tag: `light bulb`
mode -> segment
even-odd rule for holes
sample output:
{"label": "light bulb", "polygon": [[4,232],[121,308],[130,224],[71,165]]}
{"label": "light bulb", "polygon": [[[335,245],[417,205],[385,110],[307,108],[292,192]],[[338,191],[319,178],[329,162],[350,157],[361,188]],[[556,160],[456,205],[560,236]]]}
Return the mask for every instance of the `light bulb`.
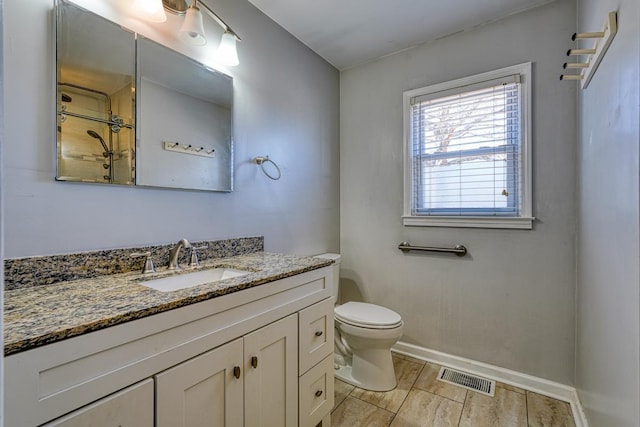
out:
{"label": "light bulb", "polygon": [[225,31],[221,39],[220,44],[217,51],[217,59],[221,64],[231,66],[235,66],[239,64],[239,61],[237,53],[236,44],[237,39],[236,35],[228,31]]}

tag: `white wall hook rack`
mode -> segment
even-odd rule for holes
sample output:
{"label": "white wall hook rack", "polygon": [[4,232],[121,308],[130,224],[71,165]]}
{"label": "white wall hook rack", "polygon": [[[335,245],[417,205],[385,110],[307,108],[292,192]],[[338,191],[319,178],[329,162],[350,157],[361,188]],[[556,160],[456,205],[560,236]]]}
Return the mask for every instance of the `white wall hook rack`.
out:
{"label": "white wall hook rack", "polygon": [[200,156],[212,158],[215,157],[215,149],[209,149],[202,147],[194,146],[171,141],[163,141],[163,147],[165,150],[175,152]]}
{"label": "white wall hook rack", "polygon": [[572,41],[594,39],[596,40],[592,48],[574,48],[568,50],[567,56],[584,56],[587,58],[577,63],[564,63],[563,69],[579,69],[582,71],[578,74],[562,74],[559,80],[580,80],[582,89],[586,89],[590,82],[614,37],[617,32],[617,12],[613,11],[608,14],[607,19],[603,27],[602,31],[597,32],[579,33],[575,33],[571,36]]}

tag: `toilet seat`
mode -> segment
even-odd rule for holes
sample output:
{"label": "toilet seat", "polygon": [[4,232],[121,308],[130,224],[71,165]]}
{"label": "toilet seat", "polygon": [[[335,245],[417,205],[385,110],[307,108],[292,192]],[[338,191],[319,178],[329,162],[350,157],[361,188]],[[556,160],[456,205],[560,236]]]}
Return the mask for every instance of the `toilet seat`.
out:
{"label": "toilet seat", "polygon": [[370,329],[392,329],[402,326],[403,322],[399,314],[387,308],[377,305],[359,302],[348,302],[340,306],[336,306],[334,312],[336,320],[352,326]]}

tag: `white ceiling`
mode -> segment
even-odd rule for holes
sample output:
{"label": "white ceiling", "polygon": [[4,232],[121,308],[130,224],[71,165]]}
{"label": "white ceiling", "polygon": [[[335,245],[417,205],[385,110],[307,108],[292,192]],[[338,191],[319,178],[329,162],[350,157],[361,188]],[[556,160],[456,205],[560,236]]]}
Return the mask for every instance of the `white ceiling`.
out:
{"label": "white ceiling", "polygon": [[429,41],[547,3],[554,0],[276,0],[249,0],[254,5],[338,69],[344,69]]}

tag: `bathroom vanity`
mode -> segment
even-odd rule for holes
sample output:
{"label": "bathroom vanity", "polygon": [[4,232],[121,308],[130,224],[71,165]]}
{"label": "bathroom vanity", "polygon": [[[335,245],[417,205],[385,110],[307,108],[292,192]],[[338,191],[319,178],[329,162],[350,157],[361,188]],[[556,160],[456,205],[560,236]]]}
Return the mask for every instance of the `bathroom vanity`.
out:
{"label": "bathroom vanity", "polygon": [[[172,292],[161,292],[141,285],[142,273],[133,272],[6,292],[7,309],[5,359],[5,423],[9,426],[75,426],[172,427],[208,424],[224,426],[328,426],[333,405],[333,279],[329,261],[259,252],[251,254],[204,262],[200,269],[223,267],[249,271],[246,275]],[[189,273],[164,272],[154,276]]]}

